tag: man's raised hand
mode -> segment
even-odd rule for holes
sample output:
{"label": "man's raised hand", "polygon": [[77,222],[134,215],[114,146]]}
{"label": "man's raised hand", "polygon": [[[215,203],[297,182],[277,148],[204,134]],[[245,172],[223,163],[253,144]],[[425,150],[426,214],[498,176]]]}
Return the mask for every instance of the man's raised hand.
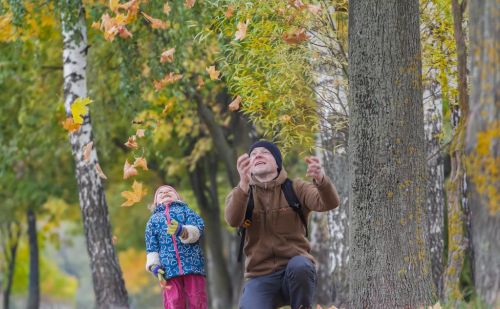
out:
{"label": "man's raised hand", "polygon": [[316,183],[320,184],[322,182],[324,175],[319,158],[318,158],[314,156],[310,156],[305,158],[305,161],[308,165],[306,176],[312,177],[316,182]]}
{"label": "man's raised hand", "polygon": [[237,169],[239,174],[240,180],[239,185],[242,190],[246,192],[248,192],[249,188],[250,178],[250,167],[251,169],[249,154],[245,153],[238,158],[237,163]]}

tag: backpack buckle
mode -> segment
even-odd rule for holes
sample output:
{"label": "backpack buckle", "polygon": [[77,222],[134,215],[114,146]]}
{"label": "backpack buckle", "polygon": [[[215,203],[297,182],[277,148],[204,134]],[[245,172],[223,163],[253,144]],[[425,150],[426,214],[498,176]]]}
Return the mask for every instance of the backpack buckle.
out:
{"label": "backpack buckle", "polygon": [[249,219],[245,219],[242,225],[244,228],[247,228],[251,226],[252,221]]}

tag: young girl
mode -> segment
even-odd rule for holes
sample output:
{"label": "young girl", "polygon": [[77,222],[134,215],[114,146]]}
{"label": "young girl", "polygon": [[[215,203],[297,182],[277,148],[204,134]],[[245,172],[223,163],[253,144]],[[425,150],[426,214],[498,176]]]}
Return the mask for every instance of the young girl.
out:
{"label": "young girl", "polygon": [[163,289],[163,300],[165,309],[186,309],[186,299],[190,309],[207,309],[207,296],[205,288],[205,275],[204,258],[199,240],[204,230],[204,223],[201,217],[188,207],[186,203],[182,201],[176,190],[172,186],[164,185],[156,190],[152,207],[152,214],[147,223],[145,235],[147,258],[146,269],[151,272],[158,278]]}

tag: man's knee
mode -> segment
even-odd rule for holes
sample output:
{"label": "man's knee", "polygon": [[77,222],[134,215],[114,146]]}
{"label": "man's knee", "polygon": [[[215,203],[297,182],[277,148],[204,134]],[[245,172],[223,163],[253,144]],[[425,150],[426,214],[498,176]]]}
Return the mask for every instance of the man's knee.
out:
{"label": "man's knee", "polygon": [[314,265],[311,260],[303,256],[296,256],[289,260],[286,270],[286,274],[289,278],[302,279],[310,279],[315,277],[316,273]]}

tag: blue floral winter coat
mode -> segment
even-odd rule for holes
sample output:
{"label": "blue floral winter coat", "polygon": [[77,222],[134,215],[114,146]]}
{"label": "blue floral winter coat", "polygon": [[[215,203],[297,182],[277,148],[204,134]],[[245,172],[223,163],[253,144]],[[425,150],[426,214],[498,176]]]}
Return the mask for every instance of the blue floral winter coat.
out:
{"label": "blue floral winter coat", "polygon": [[[157,252],[162,266],[165,270],[165,276],[167,279],[183,275],[192,274],[196,274],[205,275],[204,259],[201,246],[199,240],[194,243],[186,244],[182,243],[179,236],[171,235],[167,235],[167,223],[166,206],[162,204],[157,206],[147,223],[145,234],[146,249],[147,253]],[[202,218],[184,203],[180,201],[174,201],[169,205],[168,210],[170,220],[174,219],[183,225],[189,225],[196,226],[200,232],[200,239],[203,234],[204,228],[204,223]]]}

